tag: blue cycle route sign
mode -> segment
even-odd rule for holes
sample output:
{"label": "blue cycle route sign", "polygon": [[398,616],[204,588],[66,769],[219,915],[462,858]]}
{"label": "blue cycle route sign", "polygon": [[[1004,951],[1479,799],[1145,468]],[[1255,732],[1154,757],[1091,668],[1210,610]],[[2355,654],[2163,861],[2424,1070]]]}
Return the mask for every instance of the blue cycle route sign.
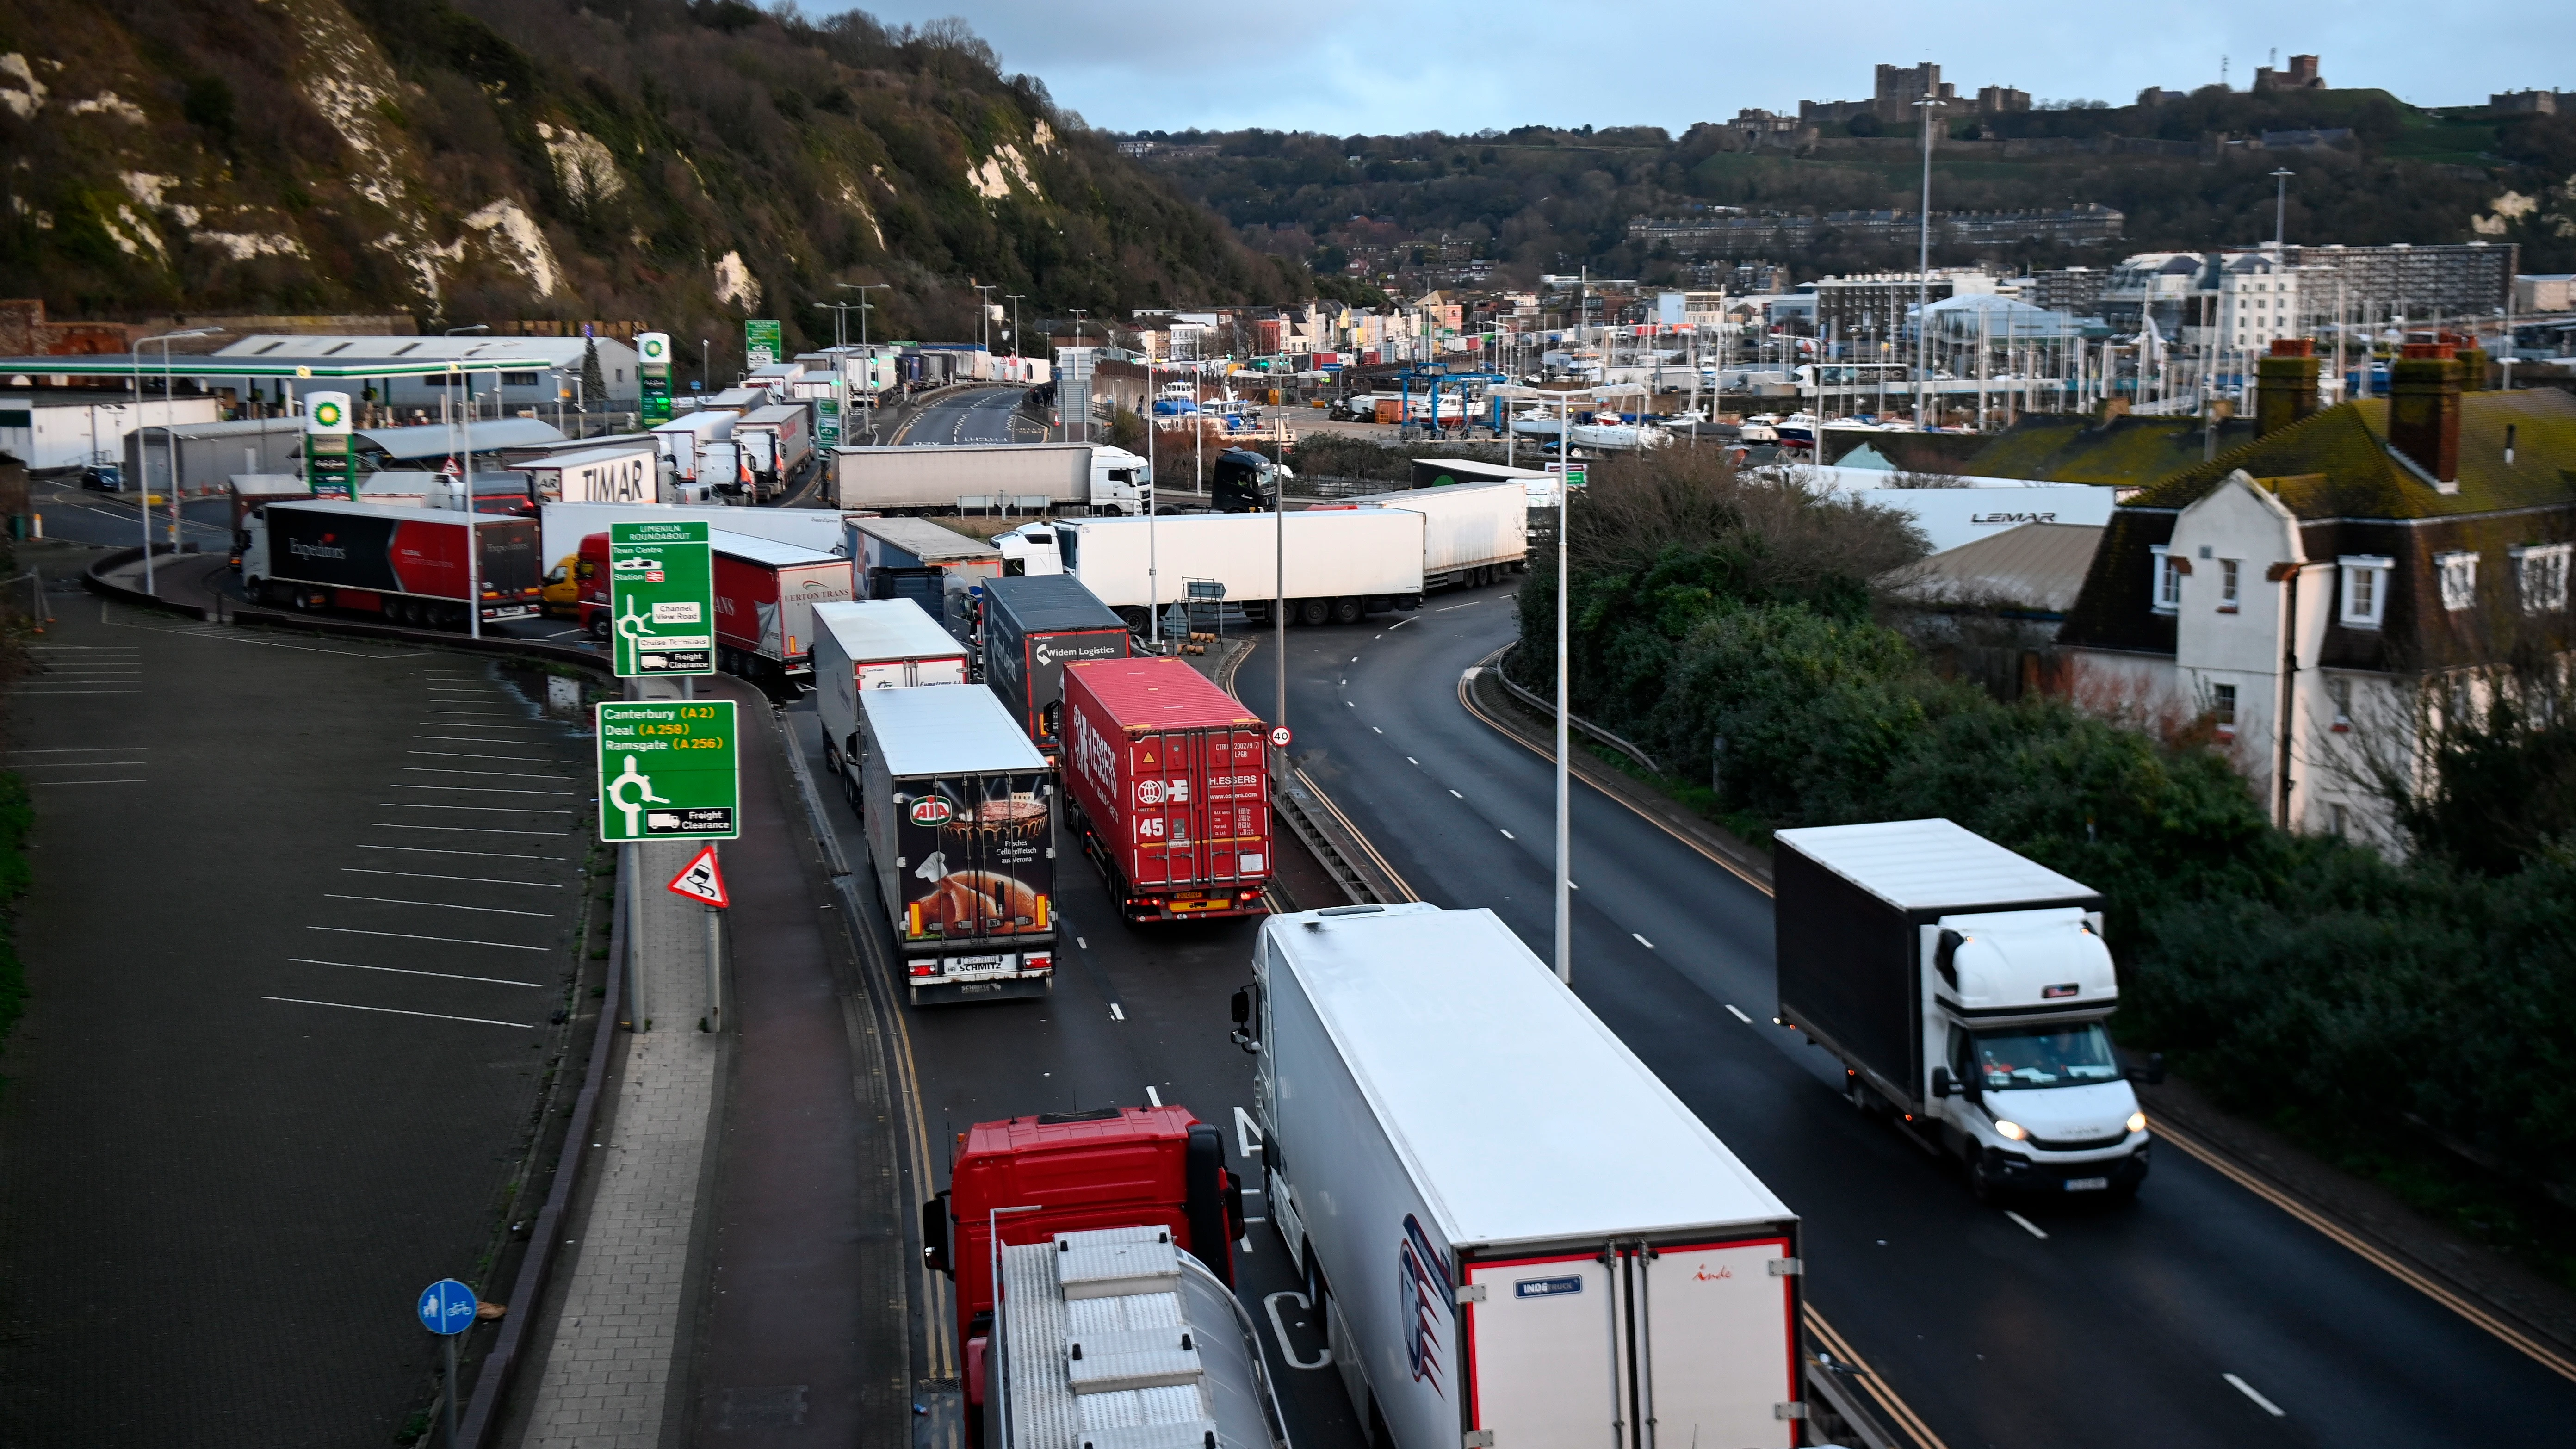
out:
{"label": "blue cycle route sign", "polygon": [[453,1279],[443,1279],[422,1291],[417,1306],[419,1319],[430,1332],[443,1335],[460,1334],[474,1325],[478,1304],[475,1296],[467,1286]]}

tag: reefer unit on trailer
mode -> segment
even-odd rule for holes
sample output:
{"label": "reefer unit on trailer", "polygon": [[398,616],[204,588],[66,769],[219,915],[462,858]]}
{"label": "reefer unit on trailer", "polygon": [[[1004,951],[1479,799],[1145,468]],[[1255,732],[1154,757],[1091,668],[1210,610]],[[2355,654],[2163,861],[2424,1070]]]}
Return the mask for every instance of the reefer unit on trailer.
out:
{"label": "reefer unit on trailer", "polygon": [[1263,890],[1275,868],[1266,780],[1266,730],[1261,720],[1179,658],[1079,661],[1063,668],[1064,767],[1070,822],[1106,876],[1122,915],[1135,921],[1264,914]]}
{"label": "reefer unit on trailer", "polygon": [[913,1004],[1040,995],[1050,990],[1055,942],[1053,821],[1056,791],[1054,773],[989,691],[963,684],[866,691],[860,695],[851,802],[862,818],[881,902],[885,905]]}
{"label": "reefer unit on trailer", "polygon": [[1484,584],[1525,567],[1528,544],[1527,489],[1517,481],[1494,483],[1466,483],[1369,495],[1348,500],[1351,505],[1401,510],[1421,514],[1425,520],[1422,565],[1426,589]]}
{"label": "reefer unit on trailer", "polygon": [[854,748],[859,695],[870,690],[967,683],[966,649],[908,600],[826,602],[814,607],[815,642],[813,652],[817,706],[828,761],[837,775]]}
{"label": "reefer unit on trailer", "polygon": [[1493,913],[1409,905],[1345,907],[1273,918],[1262,927],[1253,986],[1237,998],[1238,1037],[1255,1048],[1255,1116],[1263,1138],[1268,1213],[1320,1302],[1330,1350],[1364,1422],[1373,1403],[1398,1448],[1675,1449],[1797,1444],[1801,1417],[1799,1221]]}
{"label": "reefer unit on trailer", "polygon": [[2115,965],[2104,940],[2100,894],[1945,819],[1929,819],[1783,830],[1775,838],[1775,946],[1779,1017],[1841,1060],[1854,1104],[1887,1111],[1914,1133],[1963,1162],[1979,1197],[2014,1191],[2127,1195],[2148,1175],[2148,1126],[2104,1026],[2119,999]]}
{"label": "reefer unit on trailer", "polygon": [[982,583],[982,643],[984,680],[1023,723],[1033,740],[1052,758],[1059,754],[1063,668],[1076,660],[1128,658],[1131,637],[1124,622],[1073,579],[1060,576],[989,578]]}
{"label": "reefer unit on trailer", "polygon": [[1163,606],[1186,601],[1192,581],[1222,584],[1225,599],[1264,621],[1274,596],[1283,542],[1290,618],[1303,623],[1358,622],[1367,611],[1416,606],[1423,592],[1423,517],[1391,508],[1295,511],[1284,516],[1284,539],[1277,514],[1192,514],[1147,519],[1061,520],[1054,526],[1063,569],[1137,626],[1158,595]]}
{"label": "reefer unit on trailer", "polygon": [[[540,582],[534,519],[316,499],[266,504],[252,514],[240,565],[245,592],[253,600],[303,609],[339,608],[379,614],[394,622],[442,627],[465,627],[469,592],[479,586],[481,618],[488,621],[536,614]],[[476,557],[467,559],[469,527]]]}

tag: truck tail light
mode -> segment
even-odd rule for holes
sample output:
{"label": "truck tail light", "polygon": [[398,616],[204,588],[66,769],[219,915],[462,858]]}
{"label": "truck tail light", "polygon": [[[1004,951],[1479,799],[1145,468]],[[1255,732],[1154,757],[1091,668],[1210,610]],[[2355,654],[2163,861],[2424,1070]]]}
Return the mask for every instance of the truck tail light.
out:
{"label": "truck tail light", "polygon": [[1036,972],[1052,971],[1052,955],[1048,952],[1031,952],[1024,957],[1024,968],[1029,971]]}
{"label": "truck tail light", "polygon": [[910,966],[910,975],[915,978],[931,977],[938,974],[938,966],[936,962],[916,963]]}

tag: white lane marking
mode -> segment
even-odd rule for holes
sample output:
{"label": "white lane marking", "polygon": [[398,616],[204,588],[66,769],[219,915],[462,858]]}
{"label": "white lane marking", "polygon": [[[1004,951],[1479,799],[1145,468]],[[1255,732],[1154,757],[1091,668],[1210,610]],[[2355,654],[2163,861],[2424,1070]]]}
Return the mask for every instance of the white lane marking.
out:
{"label": "white lane marking", "polygon": [[1517,837],[1511,832],[1505,829],[1499,832],[1508,840],[1516,840]]}
{"label": "white lane marking", "polygon": [[484,737],[424,736],[414,736],[411,738],[439,742],[458,742],[503,743],[517,745],[524,745],[533,742]]}
{"label": "white lane marking", "polygon": [[1310,1361],[1299,1358],[1290,1344],[1286,1326],[1277,1306],[1281,1299],[1294,1299],[1301,1310],[1311,1311],[1311,1302],[1301,1291],[1282,1291],[1266,1295],[1264,1305],[1283,1358],[1290,1367],[1303,1370],[1312,1370],[1330,1367],[1333,1361],[1329,1348],[1320,1349],[1316,1358]]}
{"label": "white lane marking", "polygon": [[376,937],[430,941],[445,944],[461,944],[536,952],[545,952],[552,948],[456,938],[445,938],[415,934],[322,926],[307,926],[309,930],[339,934],[351,934]]}
{"label": "white lane marking", "polygon": [[1360,656],[1351,656],[1350,662],[1359,662]]}
{"label": "white lane marking", "polygon": [[2235,1374],[2231,1372],[2221,1375],[2225,1380],[2273,1417],[2286,1417],[2286,1412]]}
{"label": "white lane marking", "polygon": [[148,760],[101,762],[94,761],[82,762],[42,762],[18,764],[12,767],[19,770],[30,769],[148,767]]}
{"label": "white lane marking", "polygon": [[1383,735],[1384,731],[1381,727],[1371,726],[1373,732]]}
{"label": "white lane marking", "polygon": [[112,779],[81,781],[67,781],[53,780],[29,782],[36,787],[50,787],[136,783],[149,783],[146,779],[135,778],[133,779]]}
{"label": "white lane marking", "polygon": [[132,745],[116,747],[60,747],[37,749],[14,750],[4,752],[11,754],[93,753],[108,752],[118,753],[141,752],[149,749],[149,745]]}
{"label": "white lane marking", "polygon": [[431,757],[469,758],[499,761],[545,763],[553,763],[546,757],[522,757],[500,756],[468,752],[441,752],[410,750],[407,754]]}
{"label": "white lane marking", "polygon": [[1395,628],[1399,628],[1415,621],[1411,618],[1407,618],[1396,623],[1390,626],[1390,631]]}
{"label": "white lane marking", "polygon": [[1458,605],[1448,606],[1435,610],[1435,612],[1446,612],[1473,606],[1477,601],[1470,601]]}
{"label": "white lane marking", "polygon": [[1753,1019],[1733,1004],[1729,1003],[1724,1005],[1726,1010],[1742,1023],[1750,1025]]}
{"label": "white lane marking", "polygon": [[[562,782],[568,779],[566,775],[529,772],[498,772],[436,767],[398,767],[405,772],[443,773],[453,775],[480,777],[532,779],[547,779]],[[397,784],[395,788],[430,788],[419,786]],[[521,791],[511,793],[569,793]]]}
{"label": "white lane marking", "polygon": [[342,867],[343,872],[387,875],[407,878],[430,879],[472,883],[502,884],[532,888],[563,889],[560,884],[554,883],[518,881],[496,878],[460,877],[425,873],[379,870],[367,868]]}
{"label": "white lane marking", "polygon": [[1077,944],[1078,948],[1087,950],[1087,941],[1082,937],[1077,935]]}
{"label": "white lane marking", "polygon": [[540,990],[545,983],[533,983],[501,978],[491,978],[451,973],[424,971],[328,961],[311,958],[287,958],[289,962],[398,974],[406,974],[493,984],[501,984]]}
{"label": "white lane marking", "polygon": [[434,809],[464,811],[479,813],[542,813],[573,814],[573,811],[546,807],[484,807],[431,803],[374,802],[378,808]]}
{"label": "white lane marking", "polygon": [[505,794],[561,797],[572,795],[573,791],[558,790],[542,791],[504,787],[461,787],[393,782],[388,788],[394,788],[453,793],[501,793]]}
{"label": "white lane marking", "polygon": [[[370,844],[360,844],[356,848],[372,850],[412,853],[432,853],[492,858],[560,863],[567,859],[560,857],[533,857],[513,852],[487,852],[445,849],[426,847],[406,847]],[[391,828],[432,828],[428,827],[386,827]]]}
{"label": "white lane marking", "polygon": [[106,695],[131,695],[140,693],[140,690],[46,690],[22,688],[15,693],[20,697],[52,697]]}
{"label": "white lane marking", "polygon": [[1416,757],[1407,756],[1408,763],[1419,767],[1419,761]]}
{"label": "white lane marking", "polygon": [[2026,1217],[2016,1211],[2006,1210],[2004,1215],[2040,1240],[2046,1240],[2049,1235]]}
{"label": "white lane marking", "polygon": [[1157,1090],[1151,1083],[1146,1086],[1146,1094],[1151,1106],[1159,1109],[1162,1105]]}
{"label": "white lane marking", "polygon": [[1651,950],[1655,949],[1652,942],[1638,933],[1632,932],[1632,938],[1647,949]]}
{"label": "white lane marking", "polygon": [[307,1004],[387,1014],[393,1014],[472,1023],[497,1025],[517,1029],[533,1029],[533,1024],[507,1022],[499,1020],[387,1008],[296,998],[264,996],[260,999],[293,1004]]}
{"label": "white lane marking", "polygon": [[1263,1134],[1243,1107],[1238,1106],[1233,1110],[1238,1137],[1238,1155],[1248,1160],[1254,1155],[1254,1143],[1263,1139]]}
{"label": "white lane marking", "polygon": [[1355,707],[1355,703],[1347,700],[1345,701],[1346,707]]}
{"label": "white lane marking", "polygon": [[1450,788],[1448,791],[1453,797],[1463,800],[1463,794],[1455,790],[1454,788]]}
{"label": "white lane marking", "polygon": [[479,913],[506,914],[517,916],[553,919],[553,913],[488,908],[390,898],[325,893],[324,898],[366,902],[398,904],[431,908],[453,909]]}
{"label": "white lane marking", "polygon": [[1569,879],[1567,883],[1570,890],[1575,890],[1579,891],[1580,887],[1578,883]]}
{"label": "white lane marking", "polygon": [[1124,1021],[1123,1009],[1120,1003],[1112,1002],[1110,1006],[1110,1013],[1114,1021]]}
{"label": "white lane marking", "polygon": [[384,822],[370,822],[370,828],[433,831],[452,833],[489,833],[560,838],[563,832],[522,830],[486,827],[449,827],[403,824]]}

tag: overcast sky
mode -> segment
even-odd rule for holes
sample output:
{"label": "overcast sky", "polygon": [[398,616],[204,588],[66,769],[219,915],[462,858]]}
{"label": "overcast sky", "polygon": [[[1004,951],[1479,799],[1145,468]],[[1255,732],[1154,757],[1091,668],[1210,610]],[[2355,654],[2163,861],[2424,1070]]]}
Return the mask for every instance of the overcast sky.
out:
{"label": "overcast sky", "polygon": [[1265,127],[1342,133],[1651,123],[1678,132],[1749,106],[1793,110],[1797,100],[1866,98],[1875,63],[1937,62],[1964,94],[2000,82],[2044,98],[2096,98],[2124,104],[2148,84],[2187,89],[2219,80],[2222,55],[2239,89],[2271,53],[2318,53],[2330,85],[2380,87],[2419,105],[2479,104],[2495,89],[2576,88],[2576,5],[2563,0],[2164,0],[2156,5],[1891,3],[1833,0],[1754,8],[1659,0],[1595,6],[1520,0],[1418,0],[1398,6],[1257,6],[1159,0],[987,0],[971,5],[903,2],[862,6],[892,24],[960,14],[1001,53],[1005,70],[1031,72],[1094,126],[1114,130]]}

